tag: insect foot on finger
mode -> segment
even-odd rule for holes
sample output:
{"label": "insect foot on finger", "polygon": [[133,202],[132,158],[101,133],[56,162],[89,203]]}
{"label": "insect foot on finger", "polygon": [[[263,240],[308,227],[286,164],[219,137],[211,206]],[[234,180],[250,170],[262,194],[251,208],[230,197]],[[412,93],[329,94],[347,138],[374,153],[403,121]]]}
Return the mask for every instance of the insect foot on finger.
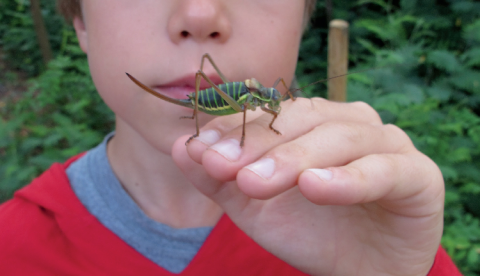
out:
{"label": "insect foot on finger", "polygon": [[272,127],[269,128],[276,133],[278,135],[282,135],[280,131],[277,130]]}
{"label": "insect foot on finger", "polygon": [[185,146],[187,146],[190,142],[191,140],[199,136],[196,134],[195,134],[193,135],[185,142]]}

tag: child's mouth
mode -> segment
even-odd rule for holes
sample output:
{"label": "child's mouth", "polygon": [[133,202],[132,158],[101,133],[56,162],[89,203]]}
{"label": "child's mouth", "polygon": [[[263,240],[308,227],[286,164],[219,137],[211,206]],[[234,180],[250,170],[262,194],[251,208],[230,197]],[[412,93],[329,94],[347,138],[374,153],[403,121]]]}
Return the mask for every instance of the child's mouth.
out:
{"label": "child's mouth", "polygon": [[195,92],[195,88],[194,87],[185,85],[186,86],[158,86],[154,88],[154,90],[162,94],[171,98],[178,99],[188,99],[187,95]]}
{"label": "child's mouth", "polygon": [[[195,93],[195,78],[190,75],[162,85],[156,86],[152,89],[166,96],[176,99],[187,99],[189,94]],[[202,78],[200,85],[199,90],[203,90],[212,87],[207,81]],[[219,77],[214,75],[209,77],[212,82],[217,85],[224,82]]]}

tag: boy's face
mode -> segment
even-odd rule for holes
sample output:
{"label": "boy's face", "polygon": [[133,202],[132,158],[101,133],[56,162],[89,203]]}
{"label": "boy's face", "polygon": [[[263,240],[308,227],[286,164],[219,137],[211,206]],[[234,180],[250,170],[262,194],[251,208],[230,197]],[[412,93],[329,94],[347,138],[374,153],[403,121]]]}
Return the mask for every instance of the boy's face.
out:
{"label": "boy's face", "polygon": [[[161,151],[169,153],[172,143],[181,135],[195,133],[194,120],[178,120],[182,116],[191,116],[193,111],[161,100],[143,91],[129,80],[125,74],[126,71],[148,86],[171,97],[185,98],[188,93],[194,92],[194,75],[200,67],[201,56],[205,53],[209,53],[217,64],[219,68],[230,81],[243,81],[248,78],[255,78],[266,86],[271,86],[277,78],[283,77],[289,84],[294,75],[302,29],[304,1],[280,0],[144,0],[138,1],[124,0],[82,0],[83,18],[74,20],[81,47],[87,53],[92,77],[99,92],[109,107],[117,114],[117,132],[128,131],[134,132]],[[203,71],[217,83],[221,81],[214,69],[207,62]],[[201,113],[199,118],[203,124],[214,117]]]}

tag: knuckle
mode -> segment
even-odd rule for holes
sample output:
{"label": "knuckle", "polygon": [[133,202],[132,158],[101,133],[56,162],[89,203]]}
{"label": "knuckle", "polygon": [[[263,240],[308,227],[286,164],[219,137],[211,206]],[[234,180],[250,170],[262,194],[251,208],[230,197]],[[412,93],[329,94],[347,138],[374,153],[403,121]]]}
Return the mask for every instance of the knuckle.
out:
{"label": "knuckle", "polygon": [[364,118],[370,123],[375,124],[382,124],[382,121],[380,116],[375,109],[365,102],[358,101],[356,102],[352,102],[351,105],[358,109],[361,113]]}
{"label": "knuckle", "polygon": [[396,135],[406,135],[404,131],[402,129],[397,126],[393,124],[386,124],[382,126],[388,131],[392,132]]}
{"label": "knuckle", "polygon": [[318,112],[318,110],[321,110],[320,106],[325,105],[323,104],[327,101],[325,99],[321,98],[297,98],[295,101],[295,105],[294,105],[296,110],[302,110],[302,112]]}
{"label": "knuckle", "polygon": [[326,99],[318,97],[313,97],[315,98],[310,98],[310,101],[313,102],[314,105],[320,105],[326,103],[327,101]]}
{"label": "knuckle", "polygon": [[304,110],[318,109],[316,107],[322,104],[325,100],[321,98],[298,98],[297,97],[296,102],[298,101],[298,106],[299,106]]}
{"label": "knuckle", "polygon": [[403,142],[401,143],[403,147],[413,147],[413,143],[408,135],[402,129],[395,125],[391,124],[384,124],[383,127],[385,131],[390,132],[390,136],[391,135]]}
{"label": "knuckle", "polygon": [[355,179],[361,183],[366,183],[367,181],[367,176],[366,176],[364,171],[362,171],[359,167],[353,166],[347,166],[343,168],[347,170],[348,170],[349,174]]}

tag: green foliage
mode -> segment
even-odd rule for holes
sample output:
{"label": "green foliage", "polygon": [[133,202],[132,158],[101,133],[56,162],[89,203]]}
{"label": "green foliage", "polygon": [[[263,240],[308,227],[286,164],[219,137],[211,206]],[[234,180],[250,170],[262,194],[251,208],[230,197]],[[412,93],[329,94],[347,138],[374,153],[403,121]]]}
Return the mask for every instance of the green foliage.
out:
{"label": "green foliage", "polygon": [[[30,0],[0,0],[0,48],[8,54],[3,57],[11,67],[21,70],[31,76],[39,73],[44,68],[41,55],[38,44],[30,11]],[[67,30],[68,26],[64,24],[61,16],[56,13],[55,4],[56,1],[41,1],[42,7],[42,14],[47,28],[49,32],[49,40],[54,52],[57,54],[65,50],[62,46],[63,29]]]}
{"label": "green foliage", "polygon": [[[85,56],[79,47],[73,29],[55,12],[55,1],[41,1],[42,11],[52,47],[57,57],[49,63],[48,68],[44,68],[30,13],[30,0],[0,0],[0,46],[5,55],[4,59],[9,68],[18,69],[30,76],[37,75],[29,81],[28,91],[21,95],[12,94],[0,102],[0,180],[0,202],[10,198],[15,190],[28,183],[55,162],[61,162],[74,155],[89,149],[100,142],[104,135],[113,129],[113,115],[103,102],[96,91],[90,76],[88,65]],[[7,71],[0,83],[15,84],[19,81],[14,72]]]}
{"label": "green foliage", "polygon": [[113,130],[113,114],[103,102],[96,91],[90,76],[87,62],[71,33],[66,32],[72,41],[66,49],[65,55],[61,55],[52,61],[44,72],[36,78],[31,79],[28,91],[19,98],[15,97],[9,98],[0,110],[0,176],[0,202],[9,198],[15,190],[28,183],[46,169],[54,162],[62,162],[72,156],[87,150],[99,143],[106,133]]}

